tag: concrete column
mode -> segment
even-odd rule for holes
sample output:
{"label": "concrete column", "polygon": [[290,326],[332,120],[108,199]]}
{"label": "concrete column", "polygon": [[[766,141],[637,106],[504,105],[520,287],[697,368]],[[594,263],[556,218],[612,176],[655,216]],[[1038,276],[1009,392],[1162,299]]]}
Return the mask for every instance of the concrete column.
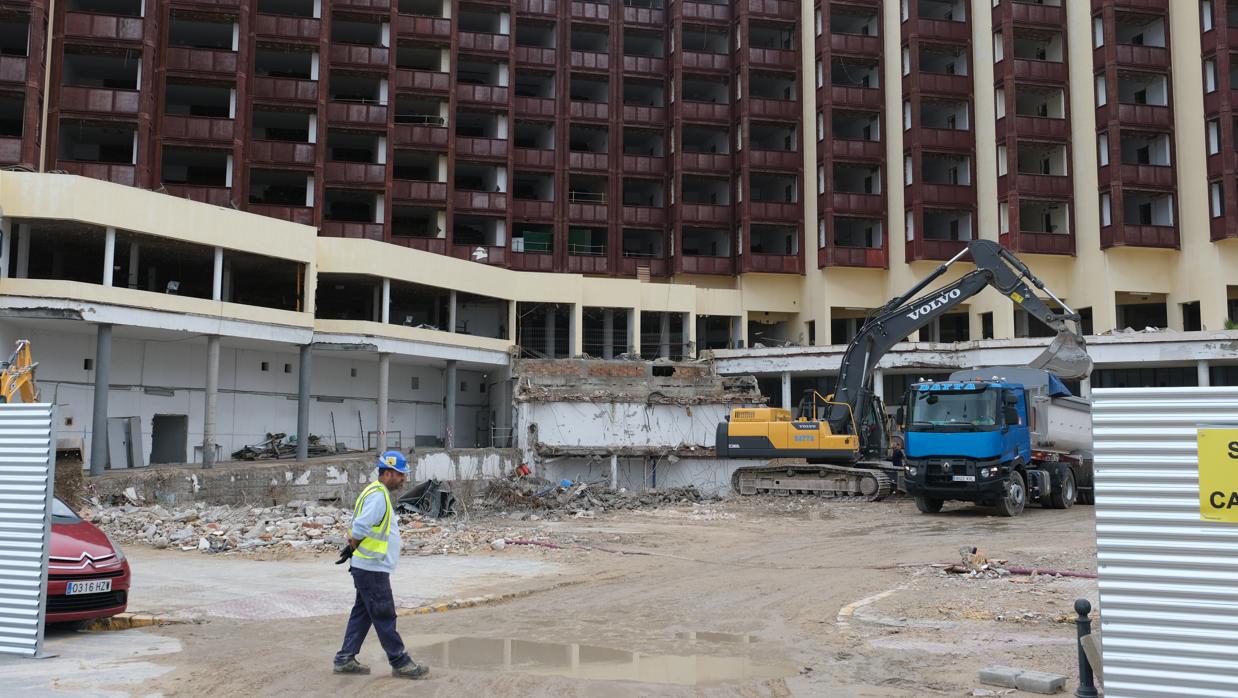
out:
{"label": "concrete column", "polygon": [[28,278],[29,274],[28,270],[31,238],[31,230],[29,224],[18,224],[18,244],[16,264],[16,278]]}
{"label": "concrete column", "polygon": [[90,472],[92,476],[102,475],[109,460],[107,430],[108,432],[108,398],[112,332],[112,324],[98,324],[97,329],[93,416],[90,462]]}
{"label": "concrete column", "polygon": [[614,310],[609,308],[603,309],[603,323],[602,356],[605,360],[614,358],[613,343],[614,345]]}
{"label": "concrete column", "polygon": [[448,319],[449,327],[448,331],[453,333],[457,331],[458,310],[457,307],[457,291],[451,290],[449,294],[448,315]]}
{"label": "concrete column", "polygon": [[300,345],[299,353],[297,417],[297,459],[303,461],[308,459],[310,391],[312,368],[312,354],[311,345]]}
{"label": "concrete column", "polygon": [[1086,378],[1080,381],[1080,397],[1087,399],[1091,399],[1091,383],[1090,378]]}
{"label": "concrete column", "polygon": [[872,389],[875,395],[882,397],[884,390],[884,374],[882,370],[875,368],[872,372]]}
{"label": "concrete column", "polygon": [[612,490],[618,490],[618,459],[617,454],[612,453],[610,457],[610,485]]}
{"label": "concrete column", "polygon": [[0,217],[0,279],[8,278],[9,274],[10,258],[12,250],[11,239],[16,226],[7,218]]}
{"label": "concrete column", "polygon": [[731,348],[738,348],[744,345],[746,340],[746,314],[740,314],[742,315],[731,319]]}
{"label": "concrete column", "polygon": [[382,279],[381,300],[381,322],[384,324],[390,324],[391,293],[391,280],[387,278]]}
{"label": "concrete column", "polygon": [[694,357],[699,354],[697,350],[696,321],[696,315],[690,312],[683,314],[684,331],[683,329],[683,355],[685,359]]}
{"label": "concrete column", "polygon": [[373,322],[380,322],[382,317],[383,295],[383,290],[381,285],[373,287],[372,314],[370,320]]}
{"label": "concrete column", "polygon": [[456,410],[458,388],[457,365],[456,360],[448,360],[445,373],[446,392],[445,427],[445,437],[444,444],[445,448],[455,448]]}
{"label": "concrete column", "polygon": [[212,285],[212,299],[218,302],[224,300],[224,286],[223,282],[224,272],[223,247],[215,247],[214,252],[214,261]]}
{"label": "concrete column", "polygon": [[785,409],[793,409],[791,389],[791,375],[788,371],[781,374],[781,391],[782,407]]}
{"label": "concrete column", "polygon": [[568,357],[575,356],[583,354],[583,305],[578,303],[570,305],[569,326],[569,340]]}
{"label": "concrete column", "polygon": [[[205,407],[202,451],[204,468],[213,468],[216,459],[215,449],[217,426],[217,405],[221,339],[217,334],[207,337],[207,365],[205,395]],[[298,441],[303,437],[298,433]]]}
{"label": "concrete column", "polygon": [[113,287],[113,280],[115,260],[116,231],[114,227],[108,227],[106,230],[104,255],[102,284],[106,287]]}
{"label": "concrete column", "polygon": [[1210,366],[1209,362],[1205,360],[1197,361],[1196,369],[1197,367],[1198,385],[1200,387],[1210,387]]}
{"label": "concrete column", "polygon": [[659,352],[658,356],[661,358],[669,358],[670,354],[670,312],[661,312],[660,317]]}
{"label": "concrete column", "polygon": [[640,319],[641,315],[639,309],[634,308],[628,311],[629,316],[628,327],[628,351],[633,354],[639,356],[641,352]]}
{"label": "concrete column", "polygon": [[389,375],[390,353],[379,353],[378,378],[377,416],[378,422],[377,433],[377,452],[381,454],[387,450],[388,441],[387,437],[388,419],[389,385]]}
{"label": "concrete column", "polygon": [[129,247],[129,260],[127,284],[128,288],[134,289],[138,288],[139,278],[140,246],[134,242],[130,242]]}
{"label": "concrete column", "polygon": [[518,318],[518,307],[515,301],[508,302],[507,323],[507,339],[514,344],[518,342],[517,326],[519,321]]}
{"label": "concrete column", "polygon": [[555,354],[557,309],[547,305],[545,319],[545,342],[544,353],[549,358],[553,358]]}

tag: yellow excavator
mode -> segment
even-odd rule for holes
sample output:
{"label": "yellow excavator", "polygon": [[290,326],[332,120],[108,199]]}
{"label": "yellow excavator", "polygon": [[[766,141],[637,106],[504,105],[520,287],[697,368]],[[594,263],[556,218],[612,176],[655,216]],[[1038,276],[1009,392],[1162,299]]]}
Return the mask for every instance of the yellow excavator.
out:
{"label": "yellow excavator", "polygon": [[[910,289],[874,312],[859,330],[842,357],[835,393],[824,397],[814,392],[801,403],[797,414],[785,408],[753,407],[736,408],[716,430],[716,454],[722,458],[770,459],[766,465],[737,468],[731,484],[739,494],[774,493],[815,493],[861,496],[875,502],[893,492],[899,474],[888,461],[889,443],[884,407],[872,383],[873,368],[895,344],[991,286],[1058,333],[1048,348],[1029,365],[1052,372],[1063,380],[1089,376],[1092,366],[1080,328],[1080,316],[1067,306],[1011,252],[990,240],[975,240]],[[917,296],[952,265],[969,253],[976,267],[955,282],[922,296]],[[1061,309],[1054,310],[1037,297],[1031,286],[1047,294]]]}
{"label": "yellow excavator", "polygon": [[0,364],[0,403],[11,403],[15,402],[34,403],[39,402],[39,393],[35,377],[35,371],[38,364],[33,361],[29,340],[18,340],[16,349],[7,361]]}

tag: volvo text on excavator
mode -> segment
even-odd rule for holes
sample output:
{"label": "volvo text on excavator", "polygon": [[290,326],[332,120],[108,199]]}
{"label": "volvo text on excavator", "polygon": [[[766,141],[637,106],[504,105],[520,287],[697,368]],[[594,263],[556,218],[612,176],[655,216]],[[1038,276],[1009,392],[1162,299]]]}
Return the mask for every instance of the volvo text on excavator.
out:
{"label": "volvo text on excavator", "polygon": [[[876,501],[894,491],[898,473],[888,461],[889,443],[884,407],[872,383],[873,368],[894,345],[991,286],[1058,333],[1050,345],[1030,366],[1049,371],[1066,380],[1088,377],[1092,366],[1080,327],[1080,317],[1044,285],[1019,258],[993,241],[976,240],[903,294],[891,300],[871,314],[843,353],[835,393],[824,397],[814,393],[804,400],[795,416],[789,408],[753,407],[736,408],[717,429],[716,452],[721,458],[781,459],[777,463],[737,469],[731,482],[739,494],[804,492],[861,496]],[[920,293],[969,253],[976,267],[956,281],[920,297]],[[1041,291],[1060,307],[1054,310],[1031,287]]]}

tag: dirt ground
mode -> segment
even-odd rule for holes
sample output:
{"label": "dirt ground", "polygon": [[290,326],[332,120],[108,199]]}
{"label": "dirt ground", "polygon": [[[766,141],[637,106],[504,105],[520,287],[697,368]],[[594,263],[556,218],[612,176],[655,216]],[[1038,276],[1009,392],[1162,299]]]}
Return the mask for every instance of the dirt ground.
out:
{"label": "dirt ground", "polygon": [[[1068,675],[1068,692],[1076,680],[1072,601],[1083,596],[1097,604],[1095,580],[1020,576],[972,578],[948,574],[930,564],[959,561],[959,546],[973,546],[1011,565],[1088,572],[1096,569],[1093,509],[1082,505],[1062,512],[1031,507],[1014,520],[956,503],[933,517],[919,514],[908,498],[876,503],[765,497],[538,523],[571,541],[641,554],[515,546],[479,554],[554,561],[561,572],[519,587],[541,589],[526,596],[489,605],[400,618],[399,628],[414,657],[431,664],[432,678],[414,683],[391,678],[376,638],[371,634],[359,658],[375,670],[369,677],[334,676],[329,669],[345,625],[344,615],[277,621],[213,620],[158,629],[183,644],[183,652],[152,659],[176,668],[142,684],[142,692],[169,695],[253,696],[333,695],[394,691],[419,696],[878,696],[973,695],[979,668],[995,663]],[[415,555],[401,564],[418,565]]]}

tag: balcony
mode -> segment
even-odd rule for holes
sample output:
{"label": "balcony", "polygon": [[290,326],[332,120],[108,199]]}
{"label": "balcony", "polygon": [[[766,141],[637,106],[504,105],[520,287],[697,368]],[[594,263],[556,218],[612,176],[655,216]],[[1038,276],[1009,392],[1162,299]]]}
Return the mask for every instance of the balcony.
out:
{"label": "balcony", "polygon": [[919,191],[919,200],[935,204],[965,207],[974,205],[976,201],[975,189],[969,185],[933,184],[920,182],[909,186],[913,188],[918,187]]}
{"label": "balcony", "polygon": [[623,155],[623,171],[625,174],[642,175],[650,175],[661,176],[665,174],[665,158],[661,157],[655,157],[632,155]]}
{"label": "balcony", "polygon": [[1013,58],[1013,74],[1016,79],[1057,84],[1065,84],[1068,80],[1067,65],[1063,62]]}
{"label": "balcony", "polygon": [[385,242],[392,244],[403,246],[408,248],[422,250],[436,254],[447,255],[447,242],[445,238],[437,238],[406,236],[393,236]]}
{"label": "balcony", "polygon": [[774,202],[753,201],[747,204],[752,220],[769,221],[797,221],[802,217],[800,203]]}
{"label": "balcony", "polygon": [[1075,241],[1073,235],[1065,234],[1020,231],[1016,233],[1005,233],[999,236],[999,242],[1016,253],[1035,254],[1074,255]]}
{"label": "balcony", "polygon": [[1101,244],[1103,248],[1126,246],[1130,246],[1177,249],[1179,247],[1178,230],[1176,226],[1165,226],[1128,224],[1123,226],[1113,225],[1101,228]]}
{"label": "balcony", "polygon": [[28,59],[23,57],[9,56],[0,56],[0,82],[20,83],[24,83],[26,79],[28,66],[27,67]]}
{"label": "balcony", "polygon": [[797,20],[799,19],[799,5],[789,0],[748,0],[748,12],[751,17]]}
{"label": "balcony", "polygon": [[447,184],[443,182],[419,181],[395,179],[391,183],[390,193],[394,200],[422,203],[445,204],[447,200]]}
{"label": "balcony", "polygon": [[749,253],[742,256],[741,261],[744,271],[751,272],[793,274],[803,273],[802,257],[797,254],[785,255]]}
{"label": "balcony", "polygon": [[189,200],[228,208],[232,203],[232,189],[225,187],[195,186],[166,183],[162,186],[170,195]]}
{"label": "balcony", "polygon": [[623,14],[624,16],[624,23],[628,25],[644,25],[653,26],[661,28],[666,25],[665,11],[663,9],[635,7],[625,5]]}
{"label": "balcony", "polygon": [[438,126],[418,124],[404,124],[396,123],[392,131],[393,144],[397,147],[418,146],[446,147],[448,143],[449,130],[442,126]]}
{"label": "balcony", "polygon": [[766,118],[787,121],[796,121],[800,117],[802,109],[801,103],[790,100],[779,100],[751,98],[748,101],[748,112],[751,117]]}
{"label": "balcony", "polygon": [[143,18],[106,15],[67,11],[64,16],[64,33],[65,37],[95,40],[103,39],[117,41],[140,42],[143,37]]}
{"label": "balcony", "polygon": [[305,143],[265,140],[251,140],[246,153],[248,159],[255,162],[284,165],[313,166],[316,160],[316,145],[311,143]]}
{"label": "balcony", "polygon": [[650,276],[669,276],[669,261],[663,257],[630,256],[626,254],[620,259],[620,274],[626,276],[638,276],[640,267],[647,267],[649,272]]}
{"label": "balcony", "polygon": [[381,70],[385,71],[389,67],[390,49],[383,47],[332,43],[329,48],[329,56],[331,63],[334,67],[346,67]]}
{"label": "balcony", "polygon": [[692,274],[728,275],[735,275],[735,260],[730,257],[701,256],[681,254],[676,256],[675,262],[679,269],[679,273]]}
{"label": "balcony", "polygon": [[453,195],[453,203],[456,208],[487,212],[501,212],[507,210],[507,194],[502,192],[457,191]]}
{"label": "balcony", "polygon": [[997,135],[999,139],[1005,137],[1010,121],[1013,117],[1013,125],[1015,135],[1020,138],[1039,139],[1064,140],[1069,139],[1069,122],[1064,119],[1024,116],[1013,116],[1008,116],[997,121]]}
{"label": "balcony", "polygon": [[196,48],[178,47],[169,47],[166,54],[166,68],[171,71],[179,71],[233,78],[237,72],[237,53],[232,51]]}
{"label": "balcony", "polygon": [[663,58],[640,56],[625,55],[623,58],[623,70],[627,73],[637,73],[653,75],[664,75],[666,72],[666,62]]}
{"label": "balcony", "polygon": [[320,38],[321,32],[321,19],[308,17],[298,17],[257,14],[253,26],[255,34],[260,38],[287,40],[291,39],[317,42]]}
{"label": "balcony", "polygon": [[[1118,119],[1122,125],[1155,127],[1162,128],[1170,128],[1172,121],[1172,110],[1167,106],[1140,104],[1118,104]],[[1112,114],[1112,104],[1099,109]],[[1097,122],[1101,121],[1099,114]]]}
{"label": "balcony", "polygon": [[818,250],[818,266],[836,266],[866,268],[883,269],[887,268],[888,263],[886,250],[882,248],[869,248],[830,246]]}
{"label": "balcony", "polygon": [[456,137],[456,155],[475,156],[489,158],[506,158],[508,151],[508,143],[507,139]]}
{"label": "balcony", "polygon": [[569,52],[569,66],[575,69],[580,69],[604,71],[609,69],[608,53],[589,51],[574,50]]}
{"label": "balcony", "polygon": [[726,71],[730,69],[730,57],[726,54],[721,54],[693,51],[682,51],[683,67],[688,70]]}
{"label": "balcony", "polygon": [[995,7],[993,11],[994,19],[994,26],[999,26],[999,17],[1002,11],[1008,8],[1010,15],[1015,23],[1026,24],[1035,24],[1056,27],[1066,27],[1065,4],[1068,0],[1064,0],[1061,6],[1044,5],[1024,2],[1013,2],[1002,7]]}
{"label": "balcony", "polygon": [[781,150],[762,150],[752,149],[749,156],[751,166],[758,168],[798,171],[802,164],[802,156],[800,152]]}
{"label": "balcony", "polygon": [[402,38],[412,38],[436,40],[449,40],[451,36],[451,20],[447,18],[405,15],[401,14],[396,16],[395,25],[397,34]]}
{"label": "balcony", "polygon": [[324,164],[324,179],[327,185],[353,187],[383,187],[386,183],[386,165],[369,163],[332,161]]}
{"label": "balcony", "polygon": [[22,157],[21,152],[23,143],[21,138],[9,137],[0,137],[0,163],[7,164],[17,164],[21,162]]}
{"label": "balcony", "polygon": [[846,34],[832,33],[830,37],[830,47],[833,52],[878,57],[882,54],[882,39],[878,36],[874,36],[854,34]]}
{"label": "balcony", "polygon": [[603,3],[589,2],[581,0],[572,0],[570,8],[570,15],[572,19],[588,20],[595,21],[609,21],[610,9],[609,5]]}
{"label": "balcony", "polygon": [[557,0],[517,0],[514,4],[518,14],[523,15],[538,15],[552,17],[557,16]]}
{"label": "balcony", "polygon": [[852,214],[868,214],[878,217],[885,218],[885,200],[883,195],[877,194],[848,193],[835,191],[832,195],[832,207],[834,211]]}
{"label": "balcony", "polygon": [[835,106],[861,107],[871,109],[880,109],[883,105],[882,91],[877,88],[852,87],[837,85],[830,85],[830,98]]}
{"label": "balcony", "polygon": [[570,101],[570,118],[576,119],[608,120],[609,117],[608,104],[603,102],[585,102],[574,100]]}
{"label": "balcony", "polygon": [[572,254],[569,247],[568,266],[568,271],[571,273],[600,275],[609,273],[609,258],[604,254]]}
{"label": "balcony", "polygon": [[163,138],[220,142],[230,144],[233,139],[234,129],[234,120],[225,118],[215,118],[172,115],[165,115],[161,129]]}
{"label": "balcony", "polygon": [[[1070,176],[1065,176],[1034,174],[1013,173],[1013,186],[1022,194],[1034,194],[1038,196],[1051,196],[1068,198],[1074,195]],[[1012,177],[999,178],[999,195],[1005,192],[1009,186],[1004,183]]]}
{"label": "balcony", "polygon": [[466,51],[496,53],[509,53],[511,44],[509,35],[477,32],[461,31],[459,35],[459,48]]}
{"label": "balcony", "polygon": [[1141,46],[1125,44],[1119,44],[1115,46],[1117,64],[1123,68],[1144,68],[1158,70],[1163,70],[1169,63],[1169,53],[1167,47]]}
{"label": "balcony", "polygon": [[689,20],[702,20],[724,22],[730,19],[729,3],[716,3],[684,1],[682,5],[683,18]]}
{"label": "balcony", "polygon": [[244,207],[248,212],[272,218],[284,220],[303,225],[314,226],[314,211],[312,207],[284,206],[257,204],[250,203]]}
{"label": "balcony", "polygon": [[649,126],[664,126],[666,122],[666,110],[662,107],[652,107],[638,106],[625,104],[623,107],[623,121],[627,123],[637,123]]}
{"label": "balcony", "polygon": [[907,262],[923,260],[943,261],[948,260],[966,249],[967,241],[963,240],[950,240],[922,239],[918,238],[906,243],[906,258]]}
{"label": "balcony", "polygon": [[856,140],[846,140],[835,137],[831,141],[831,152],[834,157],[845,159],[867,159],[874,160],[883,158],[885,154],[885,148],[883,143],[878,141]]}
{"label": "balcony", "polygon": [[90,87],[62,86],[61,90],[60,109],[66,111],[82,112],[106,115],[137,115],[139,110],[139,92],[135,90],[126,90]]}
{"label": "balcony", "polygon": [[584,192],[579,192],[569,195],[568,212],[568,221],[572,223],[606,223],[608,219],[608,207],[605,201],[605,197]]}
{"label": "balcony", "polygon": [[333,237],[357,239],[366,239],[382,241],[384,237],[384,225],[380,223],[367,223],[348,221],[323,220],[320,227],[320,234],[327,237]]}
{"label": "balcony", "polygon": [[751,47],[749,51],[749,62],[754,65],[764,67],[779,68],[789,70],[793,70],[798,67],[799,59],[798,55],[793,51],[779,49],[761,48]]}
{"label": "balcony", "polygon": [[553,220],[555,205],[553,201],[548,201],[521,199],[513,199],[511,208],[514,217],[524,220],[532,220],[536,219],[547,220]]}
{"label": "balcony", "polygon": [[315,80],[258,76],[253,78],[251,82],[254,98],[283,102],[298,102],[317,103],[319,90],[319,83]]}
{"label": "balcony", "polygon": [[55,168],[77,175],[110,182],[132,186],[136,186],[136,166],[129,164],[118,164],[70,161],[59,159]]}
{"label": "balcony", "polygon": [[557,53],[555,49],[530,46],[521,46],[519,45],[515,47],[515,60],[519,65],[551,67],[555,66],[557,61]]}
{"label": "balcony", "polygon": [[366,127],[386,127],[389,106],[385,105],[353,102],[330,101],[327,104],[327,120],[334,125],[343,125],[347,124]]}
{"label": "balcony", "polygon": [[450,86],[450,77],[449,73],[433,71],[406,69],[396,69],[395,90],[400,91],[413,91],[422,92],[426,91],[443,93],[448,91]]}
{"label": "balcony", "polygon": [[622,221],[624,225],[629,225],[647,227],[663,227],[667,221],[665,211],[662,207],[639,206],[630,206],[624,205],[622,209]]}
{"label": "balcony", "polygon": [[537,167],[555,167],[555,151],[546,149],[530,149],[517,147],[513,150],[513,164],[518,167],[524,166]]}
{"label": "balcony", "polygon": [[1175,171],[1173,166],[1134,164],[1120,164],[1120,173],[1121,183],[1128,186],[1144,186],[1168,188],[1175,186]]}
{"label": "balcony", "polygon": [[678,203],[680,217],[683,224],[707,224],[714,225],[721,224],[729,226],[732,222],[732,207],[728,205],[720,205],[689,203]]}
{"label": "balcony", "polygon": [[333,0],[333,7],[336,9],[342,9],[355,10],[385,13],[389,12],[391,8],[391,0]]}
{"label": "balcony", "polygon": [[951,75],[922,72],[909,76],[904,76],[904,90],[909,92],[917,88],[922,93],[926,93],[964,97],[972,95],[972,81],[970,75]]}
{"label": "balcony", "polygon": [[523,271],[546,272],[550,272],[555,271],[554,258],[552,254],[544,253],[526,252],[512,251],[511,256],[510,268]]}
{"label": "balcony", "polygon": [[971,28],[968,22],[945,20],[939,20],[914,17],[904,23],[903,37],[918,37],[929,38],[935,41],[958,43],[968,42],[971,38]]}
{"label": "balcony", "polygon": [[727,154],[703,153],[684,151],[681,156],[683,169],[707,173],[731,172],[732,164],[731,155]]}
{"label": "balcony", "polygon": [[681,105],[682,117],[687,120],[698,121],[730,122],[730,105],[725,103],[717,103],[682,101]]}
{"label": "balcony", "polygon": [[456,96],[458,100],[467,103],[507,107],[509,95],[509,87],[501,86],[466,84],[456,84]]}
{"label": "balcony", "polygon": [[608,153],[596,153],[573,151],[569,153],[569,168],[573,170],[599,170],[604,171],[608,169]]}

